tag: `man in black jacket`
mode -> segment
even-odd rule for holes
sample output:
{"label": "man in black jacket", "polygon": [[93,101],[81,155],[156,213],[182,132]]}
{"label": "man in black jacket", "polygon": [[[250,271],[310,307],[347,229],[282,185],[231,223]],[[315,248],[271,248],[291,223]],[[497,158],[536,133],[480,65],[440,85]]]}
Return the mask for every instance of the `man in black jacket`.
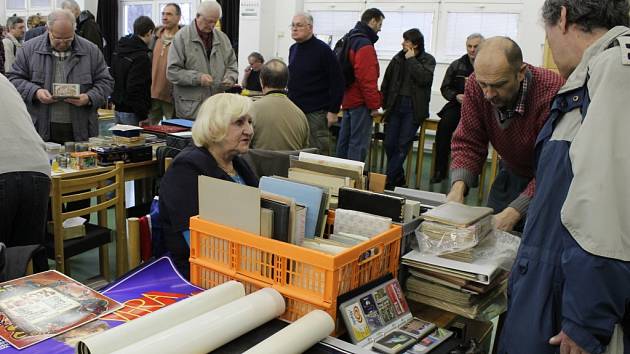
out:
{"label": "man in black jacket", "polygon": [[76,33],[80,36],[95,44],[103,52],[103,38],[101,32],[93,14],[87,10],[81,11],[80,7],[75,0],[65,0],[61,2],[61,9],[65,9],[71,11],[76,18]]}
{"label": "man in black jacket", "polygon": [[117,122],[122,124],[139,125],[141,121],[146,120],[151,107],[151,63],[148,46],[155,28],[153,21],[148,16],[140,16],[133,23],[134,33],[121,38],[113,58],[112,72],[115,82],[112,98],[115,105],[115,113]]}
{"label": "man in black jacket", "polygon": [[450,148],[452,136],[459,122],[461,113],[461,106],[464,96],[464,89],[467,77],[474,71],[473,65],[477,52],[477,48],[484,39],[481,34],[476,33],[469,35],[466,41],[467,53],[460,58],[451,63],[445,74],[441,87],[441,92],[444,98],[448,101],[438,114],[441,119],[436,133],[435,148],[436,159],[435,160],[435,169],[430,181],[432,183],[438,183],[448,177],[449,160],[450,156],[451,148]]}

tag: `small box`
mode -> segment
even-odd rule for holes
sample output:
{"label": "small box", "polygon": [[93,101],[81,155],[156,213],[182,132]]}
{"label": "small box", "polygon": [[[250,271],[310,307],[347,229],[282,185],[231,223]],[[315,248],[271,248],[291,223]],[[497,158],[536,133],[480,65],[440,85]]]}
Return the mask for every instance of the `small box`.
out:
{"label": "small box", "polygon": [[82,152],[75,152],[70,154],[70,162],[69,166],[73,169],[80,170],[96,167],[97,157],[97,153],[90,151],[84,151]]}
{"label": "small box", "polygon": [[96,147],[91,149],[97,154],[97,161],[100,166],[106,166],[115,164],[118,161],[122,161],[126,163],[148,161],[152,160],[153,152],[151,145],[140,145],[138,146],[118,146]]}
{"label": "small box", "polygon": [[[82,237],[86,235],[86,229],[84,224],[80,224],[82,225],[77,225],[65,228],[63,228],[63,239],[66,240]],[[47,226],[47,230],[49,234],[54,234],[54,224],[51,220]]]}

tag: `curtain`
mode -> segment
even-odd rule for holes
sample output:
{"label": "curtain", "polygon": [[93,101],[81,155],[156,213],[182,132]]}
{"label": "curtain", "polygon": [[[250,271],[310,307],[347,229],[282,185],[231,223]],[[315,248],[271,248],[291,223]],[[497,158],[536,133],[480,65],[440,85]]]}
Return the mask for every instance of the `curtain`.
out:
{"label": "curtain", "polygon": [[118,1],[114,0],[98,0],[97,22],[102,32],[103,38],[105,39],[106,43],[103,50],[104,57],[108,65],[111,65],[111,58],[118,40]]}
{"label": "curtain", "polygon": [[240,0],[216,0],[221,4],[222,8],[222,12],[221,27],[222,31],[230,38],[234,50],[238,57],[238,49],[239,27],[239,6]]}

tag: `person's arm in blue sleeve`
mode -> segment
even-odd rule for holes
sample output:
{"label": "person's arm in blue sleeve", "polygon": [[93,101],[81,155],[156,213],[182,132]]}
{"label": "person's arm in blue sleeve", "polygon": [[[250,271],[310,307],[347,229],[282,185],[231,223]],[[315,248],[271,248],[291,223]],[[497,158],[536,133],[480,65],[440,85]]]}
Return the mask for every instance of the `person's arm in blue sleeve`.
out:
{"label": "person's arm in blue sleeve", "polygon": [[596,354],[604,352],[609,341],[613,334],[615,325],[621,322],[627,306],[630,302],[630,262],[624,262],[619,260],[592,255],[583,250],[573,238],[567,233],[564,237],[564,250],[562,256],[562,268],[565,278],[565,282],[563,286],[562,311],[562,331],[581,347],[590,353]]}

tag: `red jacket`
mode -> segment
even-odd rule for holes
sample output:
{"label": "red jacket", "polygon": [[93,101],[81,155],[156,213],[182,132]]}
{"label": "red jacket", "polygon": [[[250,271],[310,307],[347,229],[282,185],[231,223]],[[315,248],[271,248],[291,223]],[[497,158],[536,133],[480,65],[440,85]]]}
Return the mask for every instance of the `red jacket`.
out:
{"label": "red jacket", "polygon": [[380,108],[382,104],[382,97],[378,90],[379,66],[374,44],[379,39],[375,32],[364,23],[358,22],[354,29],[350,33],[360,32],[366,36],[355,37],[350,44],[349,53],[349,60],[354,68],[355,82],[345,90],[342,105],[344,109],[356,108],[362,106],[366,106],[372,110]]}

